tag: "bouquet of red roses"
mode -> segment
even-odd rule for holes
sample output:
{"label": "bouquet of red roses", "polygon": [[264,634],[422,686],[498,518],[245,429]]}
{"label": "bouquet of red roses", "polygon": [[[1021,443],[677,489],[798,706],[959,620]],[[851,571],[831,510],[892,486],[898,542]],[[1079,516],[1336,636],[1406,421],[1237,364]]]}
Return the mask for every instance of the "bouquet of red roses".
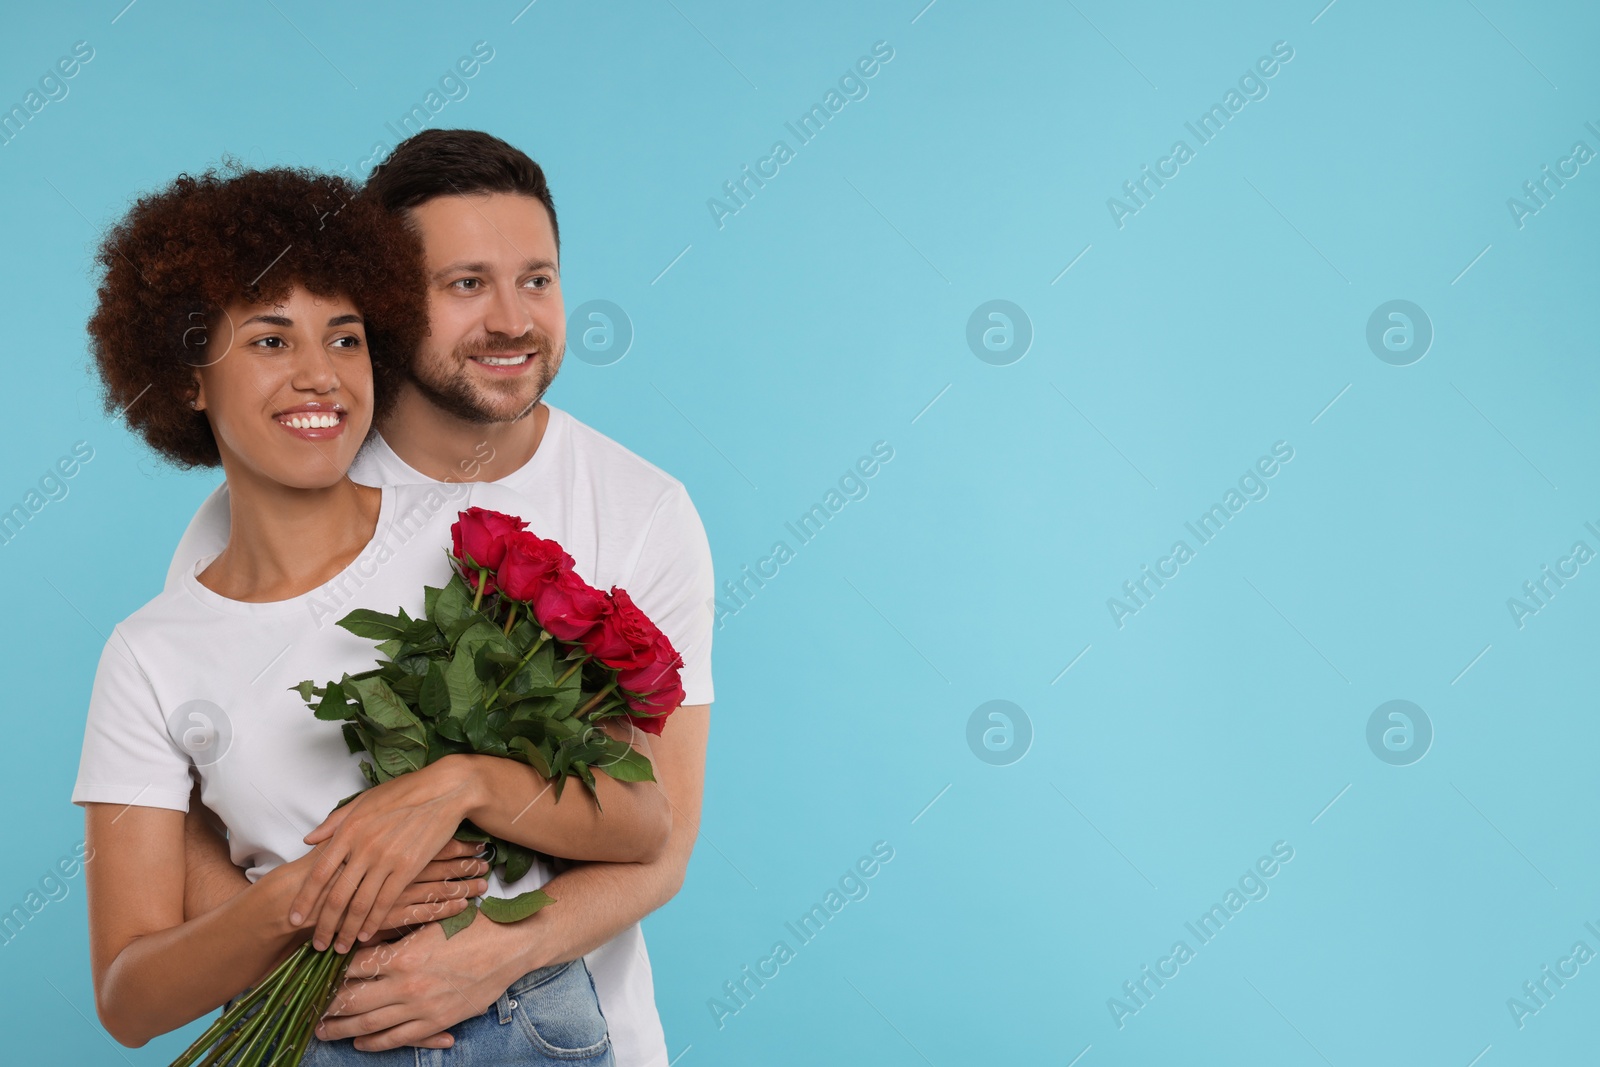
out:
{"label": "bouquet of red roses", "polygon": [[[574,573],[574,561],[556,542],[535,536],[521,518],[472,507],[452,526],[452,579],[442,588],[425,587],[423,618],[356,609],[337,623],[354,634],[376,640],[383,657],[376,668],[319,686],[308,680],[295,687],[319,720],[339,721],[351,753],[365,753],[360,769],[372,786],[455,753],[490,754],[523,761],[553,782],[558,802],[568,777],[580,778],[596,801],[594,769],[623,781],[654,781],[649,760],[597,724],[624,715],[637,728],[657,735],[682,699],[678,652],[622,588],[602,594]],[[309,940],[215,1022],[171,1067],[297,1065],[341,978],[350,954],[313,950]],[[496,923],[519,921],[553,900],[536,889],[510,899],[485,898],[440,923],[449,937],[482,914]],[[536,855],[522,845],[492,837],[464,821],[456,838],[491,843],[504,883],[514,883],[530,870]]]}

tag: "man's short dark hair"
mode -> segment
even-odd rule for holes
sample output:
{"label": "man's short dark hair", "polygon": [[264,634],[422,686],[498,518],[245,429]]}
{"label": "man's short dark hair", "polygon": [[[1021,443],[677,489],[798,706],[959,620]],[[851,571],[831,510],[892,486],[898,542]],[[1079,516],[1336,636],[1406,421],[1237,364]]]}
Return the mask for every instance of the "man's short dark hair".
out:
{"label": "man's short dark hair", "polygon": [[385,160],[373,169],[364,190],[391,213],[399,213],[439,196],[484,193],[513,193],[537,199],[547,209],[559,254],[560,240],[555,208],[543,170],[530,156],[501,139],[482,131],[459,129],[427,129],[401,142]]}

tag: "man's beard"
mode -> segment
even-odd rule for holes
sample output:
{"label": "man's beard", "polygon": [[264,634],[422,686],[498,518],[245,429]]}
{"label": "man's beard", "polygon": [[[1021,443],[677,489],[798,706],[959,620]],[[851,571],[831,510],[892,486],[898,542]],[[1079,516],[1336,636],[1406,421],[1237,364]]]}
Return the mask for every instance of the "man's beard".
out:
{"label": "man's beard", "polygon": [[[519,421],[533,411],[553,381],[564,353],[554,353],[551,339],[541,331],[532,330],[516,338],[492,333],[486,342],[464,343],[452,351],[452,368],[437,375],[419,369],[419,361],[413,361],[407,375],[421,394],[441,410],[466,422],[484,424]],[[533,393],[531,399],[513,413],[507,415],[493,401],[507,394],[485,389],[473,379],[466,363],[474,356],[513,354],[531,352]],[[523,380],[519,378],[514,381],[520,387]]]}

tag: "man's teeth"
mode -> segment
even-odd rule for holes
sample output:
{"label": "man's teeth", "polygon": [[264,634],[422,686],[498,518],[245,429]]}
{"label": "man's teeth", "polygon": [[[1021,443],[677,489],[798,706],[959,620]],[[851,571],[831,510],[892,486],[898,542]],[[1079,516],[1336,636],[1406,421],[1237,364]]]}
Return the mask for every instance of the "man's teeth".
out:
{"label": "man's teeth", "polygon": [[474,357],[479,361],[490,366],[516,366],[526,362],[529,357],[527,353],[501,357],[487,356]]}
{"label": "man's teeth", "polygon": [[299,429],[324,428],[330,428],[338,425],[341,417],[338,413],[309,413],[292,415],[281,420],[289,427]]}

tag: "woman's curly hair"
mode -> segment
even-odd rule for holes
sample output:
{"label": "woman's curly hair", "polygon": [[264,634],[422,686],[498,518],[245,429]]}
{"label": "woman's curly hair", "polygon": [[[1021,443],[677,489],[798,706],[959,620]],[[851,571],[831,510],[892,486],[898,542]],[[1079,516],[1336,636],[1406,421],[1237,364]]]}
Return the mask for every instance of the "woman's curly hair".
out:
{"label": "woman's curly hair", "polygon": [[221,458],[206,415],[189,407],[195,367],[206,362],[207,339],[218,328],[228,305],[282,300],[295,285],[322,297],[344,296],[363,316],[373,374],[374,426],[392,404],[427,325],[422,252],[418,237],[345,178],[290,166],[250,170],[230,161],[197,176],[182,174],[164,188],[142,197],[102,241],[96,260],[103,271],[96,310],[88,324],[92,352],[104,387],[106,411],[118,415],[157,451],[183,468],[218,465]]}

